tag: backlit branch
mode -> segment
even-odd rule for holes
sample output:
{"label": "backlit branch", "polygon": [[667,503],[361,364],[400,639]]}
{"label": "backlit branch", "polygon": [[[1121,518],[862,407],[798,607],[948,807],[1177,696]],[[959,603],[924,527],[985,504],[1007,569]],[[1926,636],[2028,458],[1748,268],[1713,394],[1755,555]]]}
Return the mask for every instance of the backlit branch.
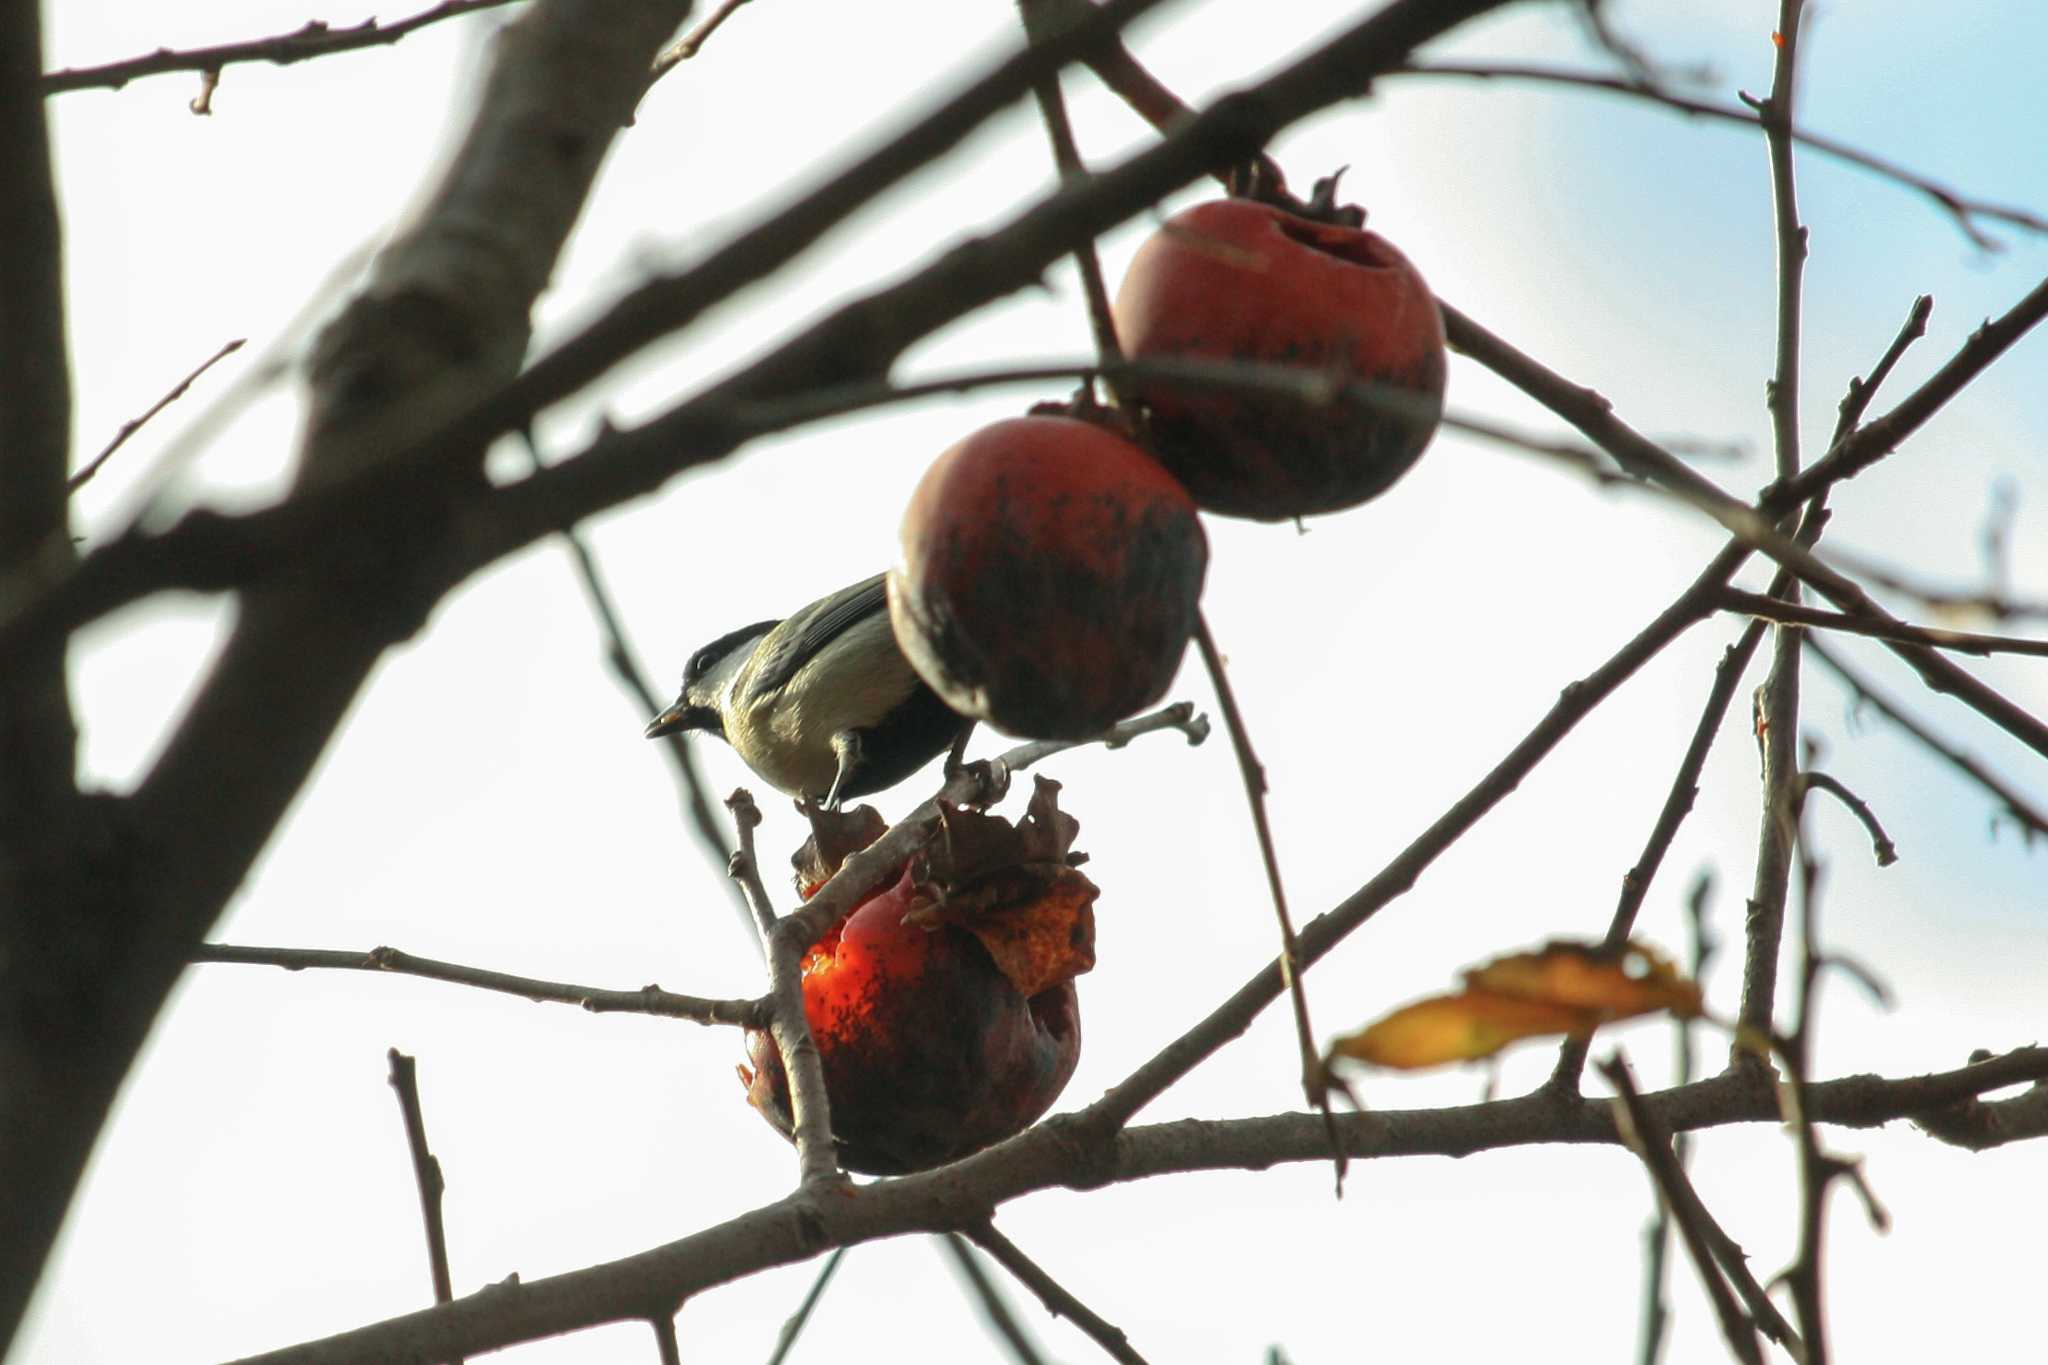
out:
{"label": "backlit branch", "polygon": [[333,54],[391,44],[430,24],[507,4],[513,0],[442,0],[431,8],[386,24],[372,18],[355,25],[338,27],[316,19],[291,32],[265,38],[184,50],[161,49],[137,57],[96,66],[58,70],[41,76],[41,89],[45,95],[91,88],[119,89],[136,79],[180,72],[218,73],[228,66],[252,62],[287,65]]}

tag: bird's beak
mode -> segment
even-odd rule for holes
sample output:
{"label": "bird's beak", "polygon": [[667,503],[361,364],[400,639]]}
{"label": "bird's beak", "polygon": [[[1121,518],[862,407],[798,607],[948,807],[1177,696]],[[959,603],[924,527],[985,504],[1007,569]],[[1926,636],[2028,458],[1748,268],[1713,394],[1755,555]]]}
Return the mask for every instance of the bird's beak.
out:
{"label": "bird's beak", "polygon": [[649,722],[644,732],[645,737],[653,739],[694,730],[718,728],[718,715],[714,708],[693,705],[680,699]]}

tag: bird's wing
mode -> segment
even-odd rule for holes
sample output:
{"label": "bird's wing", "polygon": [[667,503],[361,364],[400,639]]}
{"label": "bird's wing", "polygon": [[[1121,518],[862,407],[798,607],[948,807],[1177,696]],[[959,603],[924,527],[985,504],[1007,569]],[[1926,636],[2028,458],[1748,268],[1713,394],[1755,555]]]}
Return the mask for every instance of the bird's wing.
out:
{"label": "bird's wing", "polygon": [[748,683],[746,700],[756,699],[786,685],[798,670],[847,629],[887,608],[882,573],[806,606],[782,624],[761,647],[765,652]]}

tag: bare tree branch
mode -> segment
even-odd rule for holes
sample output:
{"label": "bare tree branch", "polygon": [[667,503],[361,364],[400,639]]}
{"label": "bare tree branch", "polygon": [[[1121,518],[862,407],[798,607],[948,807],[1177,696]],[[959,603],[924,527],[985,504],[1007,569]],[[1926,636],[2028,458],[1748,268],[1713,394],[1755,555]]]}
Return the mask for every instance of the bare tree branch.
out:
{"label": "bare tree branch", "polygon": [[[84,851],[107,837],[104,802],[81,800],[75,784],[77,729],[69,698],[65,640],[47,639],[0,655],[0,1077],[0,1166],[10,1190],[0,1217],[0,1355],[12,1339],[124,1065],[104,1056],[100,994],[127,954],[123,919],[106,913],[104,877],[85,865]],[[64,293],[64,244],[43,102],[36,86],[42,43],[40,0],[0,0],[0,165],[6,184],[0,199],[0,581],[25,574],[68,575],[73,559],[65,478],[70,458],[72,395]]]}
{"label": "bare tree branch", "polygon": [[[418,1192],[428,1250],[430,1274],[436,1304],[452,1302],[452,1283],[443,1218],[444,1175],[439,1161],[428,1146],[418,1088],[416,1059],[393,1048],[388,1050],[389,1081],[397,1096]],[[463,1365],[461,1357],[453,1357],[448,1365]]]}
{"label": "bare tree branch", "polygon": [[512,0],[443,0],[428,9],[384,25],[373,18],[351,26],[336,27],[315,19],[295,31],[266,38],[180,51],[164,49],[130,59],[92,67],[70,68],[48,73],[39,77],[42,95],[92,88],[120,89],[134,79],[179,72],[199,72],[216,78],[227,65],[256,62],[286,65],[337,53],[391,44],[430,24],[507,4]]}
{"label": "bare tree branch", "polygon": [[[1881,622],[1893,622],[1859,586],[1771,529],[1767,522],[1841,479],[1851,477],[1890,451],[2048,313],[2048,282],[2044,282],[2000,318],[1981,327],[1945,366],[1886,415],[1860,428],[1790,482],[1775,482],[1755,509],[1740,503],[1613,416],[1610,405],[1594,391],[1572,384],[1485,330],[1446,303],[1441,305],[1452,347],[1466,352],[1560,415],[1630,471],[1678,490],[1736,535],[1734,570],[1756,545],[1851,614]],[[1925,646],[1891,640],[1890,647],[1936,691],[1952,695],[2042,755],[2048,755],[2048,725]]]}
{"label": "bare tree branch", "polygon": [[1599,1065],[1601,1073],[1615,1089],[1623,1139],[1647,1168],[1662,1205],[1676,1225],[1720,1324],[1722,1334],[1734,1356],[1747,1365],[1764,1365],[1756,1323],[1739,1302],[1730,1284],[1723,1276],[1710,1249],[1706,1227],[1712,1220],[1672,1149],[1671,1135],[1662,1129],[1641,1099],[1625,1061],[1617,1054]]}
{"label": "bare tree branch", "polygon": [[[1757,114],[1740,106],[1714,103],[1680,96],[1661,86],[1636,79],[1551,67],[1513,63],[1483,64],[1432,62],[1406,65],[1386,74],[1394,76],[1433,76],[1537,82],[1618,94],[1653,102],[1687,116],[1754,127],[1760,122]],[[1812,150],[1861,167],[1923,195],[1947,212],[1973,244],[1985,250],[1998,250],[2001,244],[1976,226],[1976,219],[1993,219],[2034,233],[2048,233],[2048,219],[2028,210],[1966,196],[1894,163],[1845,143],[1797,127],[1788,122],[1787,133],[1794,141]]]}
{"label": "bare tree branch", "polygon": [[1928,749],[1978,783],[1999,800],[2005,811],[2021,828],[2024,837],[2048,836],[2048,814],[1970,755],[1960,751],[1917,720],[1810,634],[1805,641],[1806,648],[1849,687],[1855,698],[1872,706]]}
{"label": "bare tree branch", "polygon": [[[455,1349],[475,1354],[565,1331],[649,1316],[642,1304],[655,1295],[673,1301],[749,1273],[810,1258],[829,1247],[972,1225],[996,1205],[1047,1187],[1084,1186],[1198,1170],[1265,1169],[1277,1163],[1327,1160],[1327,1137],[1317,1114],[1288,1114],[1228,1121],[1183,1120],[1131,1129],[1110,1142],[1094,1143],[1074,1116],[1043,1123],[1001,1145],[941,1169],[863,1186],[857,1199],[800,1191],[683,1239],[605,1264],[503,1287],[435,1308],[248,1359],[243,1365],[331,1365],[372,1358],[390,1365],[425,1365]],[[1461,1156],[1513,1146],[1561,1142],[1618,1146],[1621,1140],[1607,1101],[1566,1101],[1539,1092],[1513,1099],[1430,1110],[1385,1110],[1338,1117],[1349,1154],[1360,1159],[1427,1154]],[[1900,1079],[1860,1076],[1813,1084],[1807,1095],[1808,1110],[1818,1122],[1868,1127],[1945,1108],[2000,1086],[2048,1078],[2048,1049],[2029,1047],[1947,1073]],[[1772,1089],[1731,1073],[1642,1098],[1659,1123],[1674,1131],[1780,1120]]]}
{"label": "bare tree branch", "polygon": [[74,494],[94,477],[110,458],[140,429],[168,406],[183,396],[190,386],[217,362],[246,345],[246,338],[230,340],[188,374],[144,412],[125,422],[105,447],[86,465],[70,476],[67,482],[67,492]]}
{"label": "bare tree branch", "polygon": [[827,1257],[797,1310],[782,1326],[774,1352],[767,1365],[782,1365],[807,1324],[813,1311],[846,1254],[846,1247],[838,1247]]}
{"label": "bare tree branch", "polygon": [[1021,1365],[1045,1365],[1044,1358],[1019,1322],[1007,1301],[979,1263],[967,1241],[957,1233],[946,1232],[937,1239],[949,1255],[970,1296],[978,1305],[991,1330],[1007,1347],[1010,1357]]}
{"label": "bare tree branch", "polygon": [[1807,607],[1731,588],[1721,593],[1723,607],[1782,625],[1828,629],[1880,639],[1920,644],[1931,648],[1986,657],[2002,653],[2038,657],[2048,656],[2048,640],[2042,640],[1958,631],[1899,622],[1885,622]]}
{"label": "bare tree branch", "polygon": [[[1761,643],[1764,629],[1761,623],[1752,623],[1733,645],[1728,646],[1716,668],[1714,682],[1679,767],[1641,853],[1623,877],[1620,895],[1603,944],[1616,951],[1631,937],[1639,910],[1670,846],[1697,797],[1699,778],[1743,675]],[[1563,1044],[1548,1086],[1575,1094],[1590,1046],[1590,1038],[1572,1038]]]}
{"label": "bare tree branch", "polygon": [[1896,847],[1886,834],[1869,805],[1837,779],[1825,773],[1809,769],[1802,776],[1802,784],[1806,791],[1823,790],[1836,797],[1865,828],[1872,840],[1874,855],[1879,866],[1889,866],[1897,860]]}
{"label": "bare tree branch", "polygon": [[1122,1365],[1148,1365],[1130,1345],[1125,1333],[1090,1310],[1017,1247],[988,1221],[969,1227],[966,1236],[1036,1294],[1049,1313],[1068,1320],[1103,1348],[1108,1355]]}
{"label": "bare tree branch", "polygon": [[278,966],[287,970],[334,969],[412,976],[522,997],[537,1002],[572,1004],[593,1013],[632,1013],[751,1028],[765,1021],[766,1000],[723,1000],[675,994],[652,985],[636,990],[603,989],[519,976],[430,959],[382,946],[364,952],[204,943],[193,949],[192,962]]}
{"label": "bare tree branch", "polygon": [[[1322,1113],[1327,1123],[1334,1123],[1328,1077],[1315,1040],[1300,974],[1305,965],[1286,897],[1267,810],[1265,770],[1256,755],[1235,700],[1222,656],[1209,629],[1205,614],[1198,610],[1195,637],[1206,669],[1215,687],[1243,784],[1280,933],[1281,951],[1278,963],[1291,1006],[1301,1065],[1300,1082],[1308,1102]],[[1336,1160],[1335,1179],[1340,1195],[1346,1167],[1332,1130],[1332,1152]]]}
{"label": "bare tree branch", "polygon": [[696,56],[705,41],[750,0],[721,0],[716,9],[681,38],[658,55],[651,67],[650,81],[658,80],[679,64]]}
{"label": "bare tree branch", "polygon": [[682,1365],[681,1354],[673,1315],[658,1315],[648,1319],[650,1327],[655,1335],[660,1365]]}

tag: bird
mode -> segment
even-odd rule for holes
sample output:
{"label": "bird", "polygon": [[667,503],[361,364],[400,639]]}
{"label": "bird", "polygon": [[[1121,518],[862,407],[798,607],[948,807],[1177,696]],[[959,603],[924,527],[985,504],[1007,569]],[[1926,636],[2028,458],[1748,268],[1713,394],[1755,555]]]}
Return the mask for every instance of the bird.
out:
{"label": "bird", "polygon": [[726,633],[700,648],[687,660],[677,700],[646,725],[647,738],[704,730],[723,738],[754,773],[782,793],[835,810],[845,798],[876,793],[897,784],[963,738],[972,721],[954,711],[921,679],[896,643],[887,608],[885,575],[879,574],[806,605],[786,619],[757,622]]}

